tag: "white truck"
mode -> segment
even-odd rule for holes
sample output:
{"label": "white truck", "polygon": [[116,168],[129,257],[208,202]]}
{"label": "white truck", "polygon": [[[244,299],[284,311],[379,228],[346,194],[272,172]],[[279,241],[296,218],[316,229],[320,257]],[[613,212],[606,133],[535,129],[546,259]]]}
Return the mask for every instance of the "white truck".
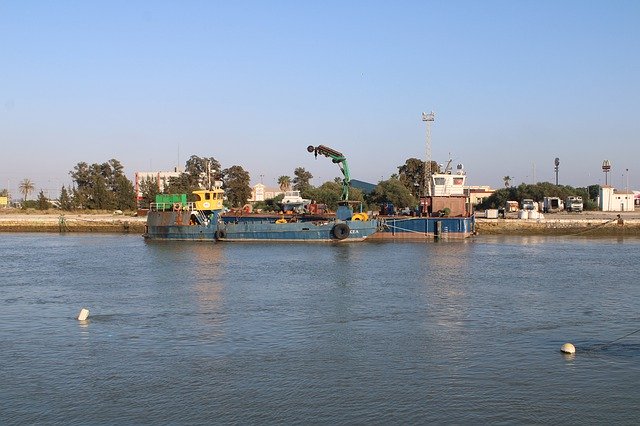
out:
{"label": "white truck", "polygon": [[537,203],[536,203],[531,199],[523,199],[521,205],[523,210],[532,210],[537,211]]}
{"label": "white truck", "polygon": [[583,210],[583,201],[581,196],[570,196],[566,198],[565,203],[565,209],[570,212],[582,212]]}
{"label": "white truck", "polygon": [[558,197],[543,197],[543,213],[551,213],[560,211],[564,209],[564,204],[562,200]]}

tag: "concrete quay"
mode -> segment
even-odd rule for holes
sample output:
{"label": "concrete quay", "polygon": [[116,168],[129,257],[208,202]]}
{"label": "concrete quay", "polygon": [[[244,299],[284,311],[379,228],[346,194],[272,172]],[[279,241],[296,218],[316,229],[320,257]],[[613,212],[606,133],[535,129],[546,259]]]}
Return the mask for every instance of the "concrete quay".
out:
{"label": "concrete quay", "polygon": [[517,216],[510,215],[505,219],[496,219],[476,218],[476,231],[478,235],[533,235],[566,236],[572,235],[579,236],[640,236],[640,212],[596,212],[570,213],[563,212],[544,214],[544,219],[517,219]]}

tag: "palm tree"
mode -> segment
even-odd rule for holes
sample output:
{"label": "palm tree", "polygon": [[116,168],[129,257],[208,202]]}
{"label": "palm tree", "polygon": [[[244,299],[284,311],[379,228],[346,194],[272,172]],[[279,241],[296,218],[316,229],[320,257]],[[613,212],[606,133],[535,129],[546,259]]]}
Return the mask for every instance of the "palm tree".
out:
{"label": "palm tree", "polygon": [[280,189],[282,191],[286,191],[290,189],[291,182],[291,178],[288,176],[280,176],[277,181]]}
{"label": "palm tree", "polygon": [[24,196],[24,200],[25,202],[27,198],[30,193],[34,191],[34,185],[33,183],[30,179],[26,178],[19,184],[19,190]]}
{"label": "palm tree", "polygon": [[509,188],[511,183],[512,177],[508,176],[504,176],[503,179],[505,187],[505,188]]}

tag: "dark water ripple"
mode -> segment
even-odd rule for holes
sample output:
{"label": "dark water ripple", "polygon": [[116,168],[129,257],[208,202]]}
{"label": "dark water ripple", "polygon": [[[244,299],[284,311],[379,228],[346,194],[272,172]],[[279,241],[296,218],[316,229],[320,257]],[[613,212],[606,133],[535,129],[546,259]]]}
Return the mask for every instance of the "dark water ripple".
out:
{"label": "dark water ripple", "polygon": [[[275,245],[149,244],[134,236],[37,235],[5,234],[0,241],[0,418],[3,424],[145,424],[168,423],[191,424],[538,423],[635,423],[640,395],[640,333],[608,343],[639,328],[640,289],[634,274],[640,239],[483,238],[470,241],[430,244]],[[569,340],[579,349],[575,357],[563,356],[558,348]],[[74,320],[82,306],[92,310],[87,322]]]}

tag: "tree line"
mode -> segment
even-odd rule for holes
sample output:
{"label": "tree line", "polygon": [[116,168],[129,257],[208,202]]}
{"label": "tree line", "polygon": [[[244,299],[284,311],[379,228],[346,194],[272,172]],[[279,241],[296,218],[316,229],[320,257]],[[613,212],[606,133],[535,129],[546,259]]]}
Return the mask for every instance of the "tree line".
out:
{"label": "tree line", "polygon": [[[74,183],[70,188],[62,186],[56,206],[63,210],[133,210],[138,207],[148,207],[160,191],[157,179],[149,178],[140,182],[139,190],[142,196],[139,206],[133,183],[124,175],[124,168],[120,161],[112,159],[103,163],[88,164],[80,161],[69,173]],[[204,188],[211,188],[216,181],[222,181],[222,187],[225,191],[227,207],[241,208],[251,196],[250,177],[249,173],[238,165],[223,169],[219,161],[212,157],[201,157],[193,155],[186,161],[184,170],[176,177],[170,177],[162,192],[166,194],[185,193],[193,200],[192,191]],[[366,208],[384,202],[390,202],[399,207],[412,207],[417,205],[421,190],[424,186],[424,168],[425,162],[415,158],[409,158],[389,179],[378,182],[373,192],[367,195],[357,188],[350,189],[350,200],[363,202]],[[293,177],[286,175],[280,176],[277,181],[282,192],[292,189],[300,191],[302,197],[326,205],[331,209],[335,209],[341,197],[342,178],[337,177],[332,181],[327,181],[316,187],[310,183],[314,176],[302,166],[293,171]],[[51,207],[51,203],[41,190],[36,201],[27,200],[29,194],[33,192],[35,187],[31,179],[24,179],[18,188],[23,196],[23,207],[33,207],[44,210]],[[282,199],[283,195],[261,203],[255,207],[277,210],[277,203]],[[440,171],[436,162],[431,162],[432,172]]]}
{"label": "tree line", "polygon": [[54,205],[63,210],[89,209],[94,210],[133,210],[135,206],[135,194],[132,182],[124,175],[124,168],[118,160],[112,159],[103,163],[95,163],[90,165],[85,162],[79,162],[70,173],[74,183],[72,187],[68,188],[63,185],[60,190],[59,199],[52,203],[41,189],[36,200],[26,200],[36,187],[30,179],[25,179],[20,182],[18,189],[23,196],[22,207],[43,210],[50,208]]}
{"label": "tree line", "polygon": [[[140,181],[141,205],[137,205],[137,195],[133,184],[125,175],[123,166],[116,158],[102,163],[89,164],[81,161],[69,172],[73,180],[72,188],[62,186],[57,207],[66,210],[86,209],[95,210],[133,210],[139,207],[147,207],[159,192],[159,184],[154,177]],[[193,202],[192,191],[204,188],[212,188],[216,181],[221,181],[226,197],[226,206],[233,208],[241,208],[251,196],[250,175],[243,167],[236,165],[223,169],[215,158],[192,155],[186,162],[184,170],[176,177],[170,177],[162,192],[167,194],[186,193]],[[371,193],[364,193],[355,187],[350,189],[350,200],[362,202],[367,209],[376,209],[381,203],[390,202],[400,208],[417,206],[425,188],[425,162],[416,158],[408,158],[388,179],[379,181]],[[563,198],[570,195],[581,195],[586,209],[594,209],[599,189],[598,184],[584,188],[576,188],[548,183],[529,185],[524,183],[516,187],[510,186],[510,178],[505,177],[505,188],[497,190],[480,205],[479,209],[504,207],[507,200],[519,200],[530,198],[538,201],[547,196],[557,196]],[[292,189],[300,192],[302,197],[325,205],[334,210],[341,198],[342,178],[337,177],[316,187],[311,184],[314,175],[301,166],[293,171],[293,176],[283,175],[276,180],[282,192]],[[26,205],[28,195],[34,191],[34,185],[28,178],[20,183],[19,189]],[[37,200],[27,206],[45,210],[52,205],[41,190]],[[276,210],[283,195],[273,199],[257,203],[255,207]],[[433,161],[429,164],[431,173],[441,173],[439,164]]]}

